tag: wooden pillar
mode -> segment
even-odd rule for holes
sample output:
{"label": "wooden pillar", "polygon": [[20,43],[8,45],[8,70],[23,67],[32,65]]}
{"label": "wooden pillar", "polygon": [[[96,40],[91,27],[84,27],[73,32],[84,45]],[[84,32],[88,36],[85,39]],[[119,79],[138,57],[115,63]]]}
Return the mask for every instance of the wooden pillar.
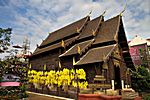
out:
{"label": "wooden pillar", "polygon": [[122,89],[124,89],[124,80],[121,80]]}
{"label": "wooden pillar", "polygon": [[112,86],[113,91],[115,87],[114,83],[114,80],[111,80]]}

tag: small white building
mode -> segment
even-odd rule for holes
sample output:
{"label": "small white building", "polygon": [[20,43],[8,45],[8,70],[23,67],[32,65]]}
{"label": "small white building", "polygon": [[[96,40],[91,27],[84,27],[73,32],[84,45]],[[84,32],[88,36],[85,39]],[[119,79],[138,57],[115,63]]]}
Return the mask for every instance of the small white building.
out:
{"label": "small white building", "polygon": [[129,45],[130,53],[131,56],[134,64],[135,66],[139,66],[143,64],[143,63],[147,63],[147,64],[150,70],[150,40],[146,39],[143,38],[139,36],[135,36],[128,44]]}

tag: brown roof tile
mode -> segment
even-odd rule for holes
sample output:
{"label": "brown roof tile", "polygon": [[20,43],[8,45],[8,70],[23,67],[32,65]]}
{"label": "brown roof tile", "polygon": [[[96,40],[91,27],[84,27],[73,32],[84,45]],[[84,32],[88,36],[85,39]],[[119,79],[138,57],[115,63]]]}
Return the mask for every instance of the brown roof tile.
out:
{"label": "brown roof tile", "polygon": [[102,23],[99,31],[97,34],[97,36],[95,38],[95,42],[92,44],[96,44],[105,42],[115,40],[115,35],[116,37],[117,32],[119,29],[120,16],[116,16],[116,17],[110,19]]}
{"label": "brown roof tile", "polygon": [[55,44],[42,48],[37,48],[33,53],[33,55],[35,55],[45,52],[49,51],[56,48],[61,47],[61,42]]}
{"label": "brown roof tile", "polygon": [[63,39],[63,38],[77,33],[77,28],[80,29],[82,27],[89,17],[88,15],[87,17],[86,17],[75,22],[62,28],[51,33],[49,35],[42,43],[41,46],[43,46],[55,41],[60,40],[58,39]]}
{"label": "brown roof tile", "polygon": [[[62,42],[57,42],[59,43],[56,43],[52,45],[46,47],[40,48],[38,48],[34,51],[33,55],[35,55],[45,52],[58,48],[62,46],[61,43]],[[73,37],[73,38],[68,39],[64,41],[64,45],[66,46],[72,43],[77,37]]]}
{"label": "brown roof tile", "polygon": [[112,52],[111,51],[114,47],[116,45],[109,45],[111,46],[106,46],[102,47],[94,48],[90,50],[77,62],[76,61],[76,65],[81,65],[90,63],[94,63],[103,61],[104,57],[105,57],[110,53],[108,52]]}
{"label": "brown roof tile", "polygon": [[76,40],[78,36],[72,38],[70,38],[64,41],[65,43],[65,48],[67,46]]}
{"label": "brown roof tile", "polygon": [[85,24],[85,26],[80,34],[78,39],[81,39],[92,36],[93,34],[92,35],[93,31],[97,31],[96,30],[99,26],[99,25],[102,20],[102,16],[101,16],[99,17],[98,17],[88,22],[86,26]]}
{"label": "brown roof tile", "polygon": [[60,57],[67,56],[75,54],[79,53],[78,52],[78,45],[80,48],[82,53],[84,51],[86,47],[90,45],[93,41],[94,40],[87,40],[89,41],[82,42],[75,45],[68,50],[64,53],[61,55],[60,56]]}

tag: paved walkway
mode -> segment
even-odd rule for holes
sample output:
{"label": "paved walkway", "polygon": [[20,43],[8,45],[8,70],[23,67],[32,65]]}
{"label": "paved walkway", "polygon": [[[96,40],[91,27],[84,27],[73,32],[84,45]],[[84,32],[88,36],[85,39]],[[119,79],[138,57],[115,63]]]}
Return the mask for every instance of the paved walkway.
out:
{"label": "paved walkway", "polygon": [[55,96],[49,95],[37,93],[31,92],[26,92],[30,95],[29,96],[28,100],[75,100],[73,99],[66,98]]}

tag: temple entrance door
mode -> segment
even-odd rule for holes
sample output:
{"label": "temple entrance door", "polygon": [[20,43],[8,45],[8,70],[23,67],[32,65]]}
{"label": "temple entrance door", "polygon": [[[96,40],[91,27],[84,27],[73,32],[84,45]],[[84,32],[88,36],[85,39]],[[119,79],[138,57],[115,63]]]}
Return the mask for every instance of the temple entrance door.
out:
{"label": "temple entrance door", "polygon": [[115,83],[115,89],[121,89],[121,82],[120,73],[120,69],[117,65],[117,67],[115,66],[114,70],[115,74],[114,72],[115,76],[115,81],[114,79]]}

